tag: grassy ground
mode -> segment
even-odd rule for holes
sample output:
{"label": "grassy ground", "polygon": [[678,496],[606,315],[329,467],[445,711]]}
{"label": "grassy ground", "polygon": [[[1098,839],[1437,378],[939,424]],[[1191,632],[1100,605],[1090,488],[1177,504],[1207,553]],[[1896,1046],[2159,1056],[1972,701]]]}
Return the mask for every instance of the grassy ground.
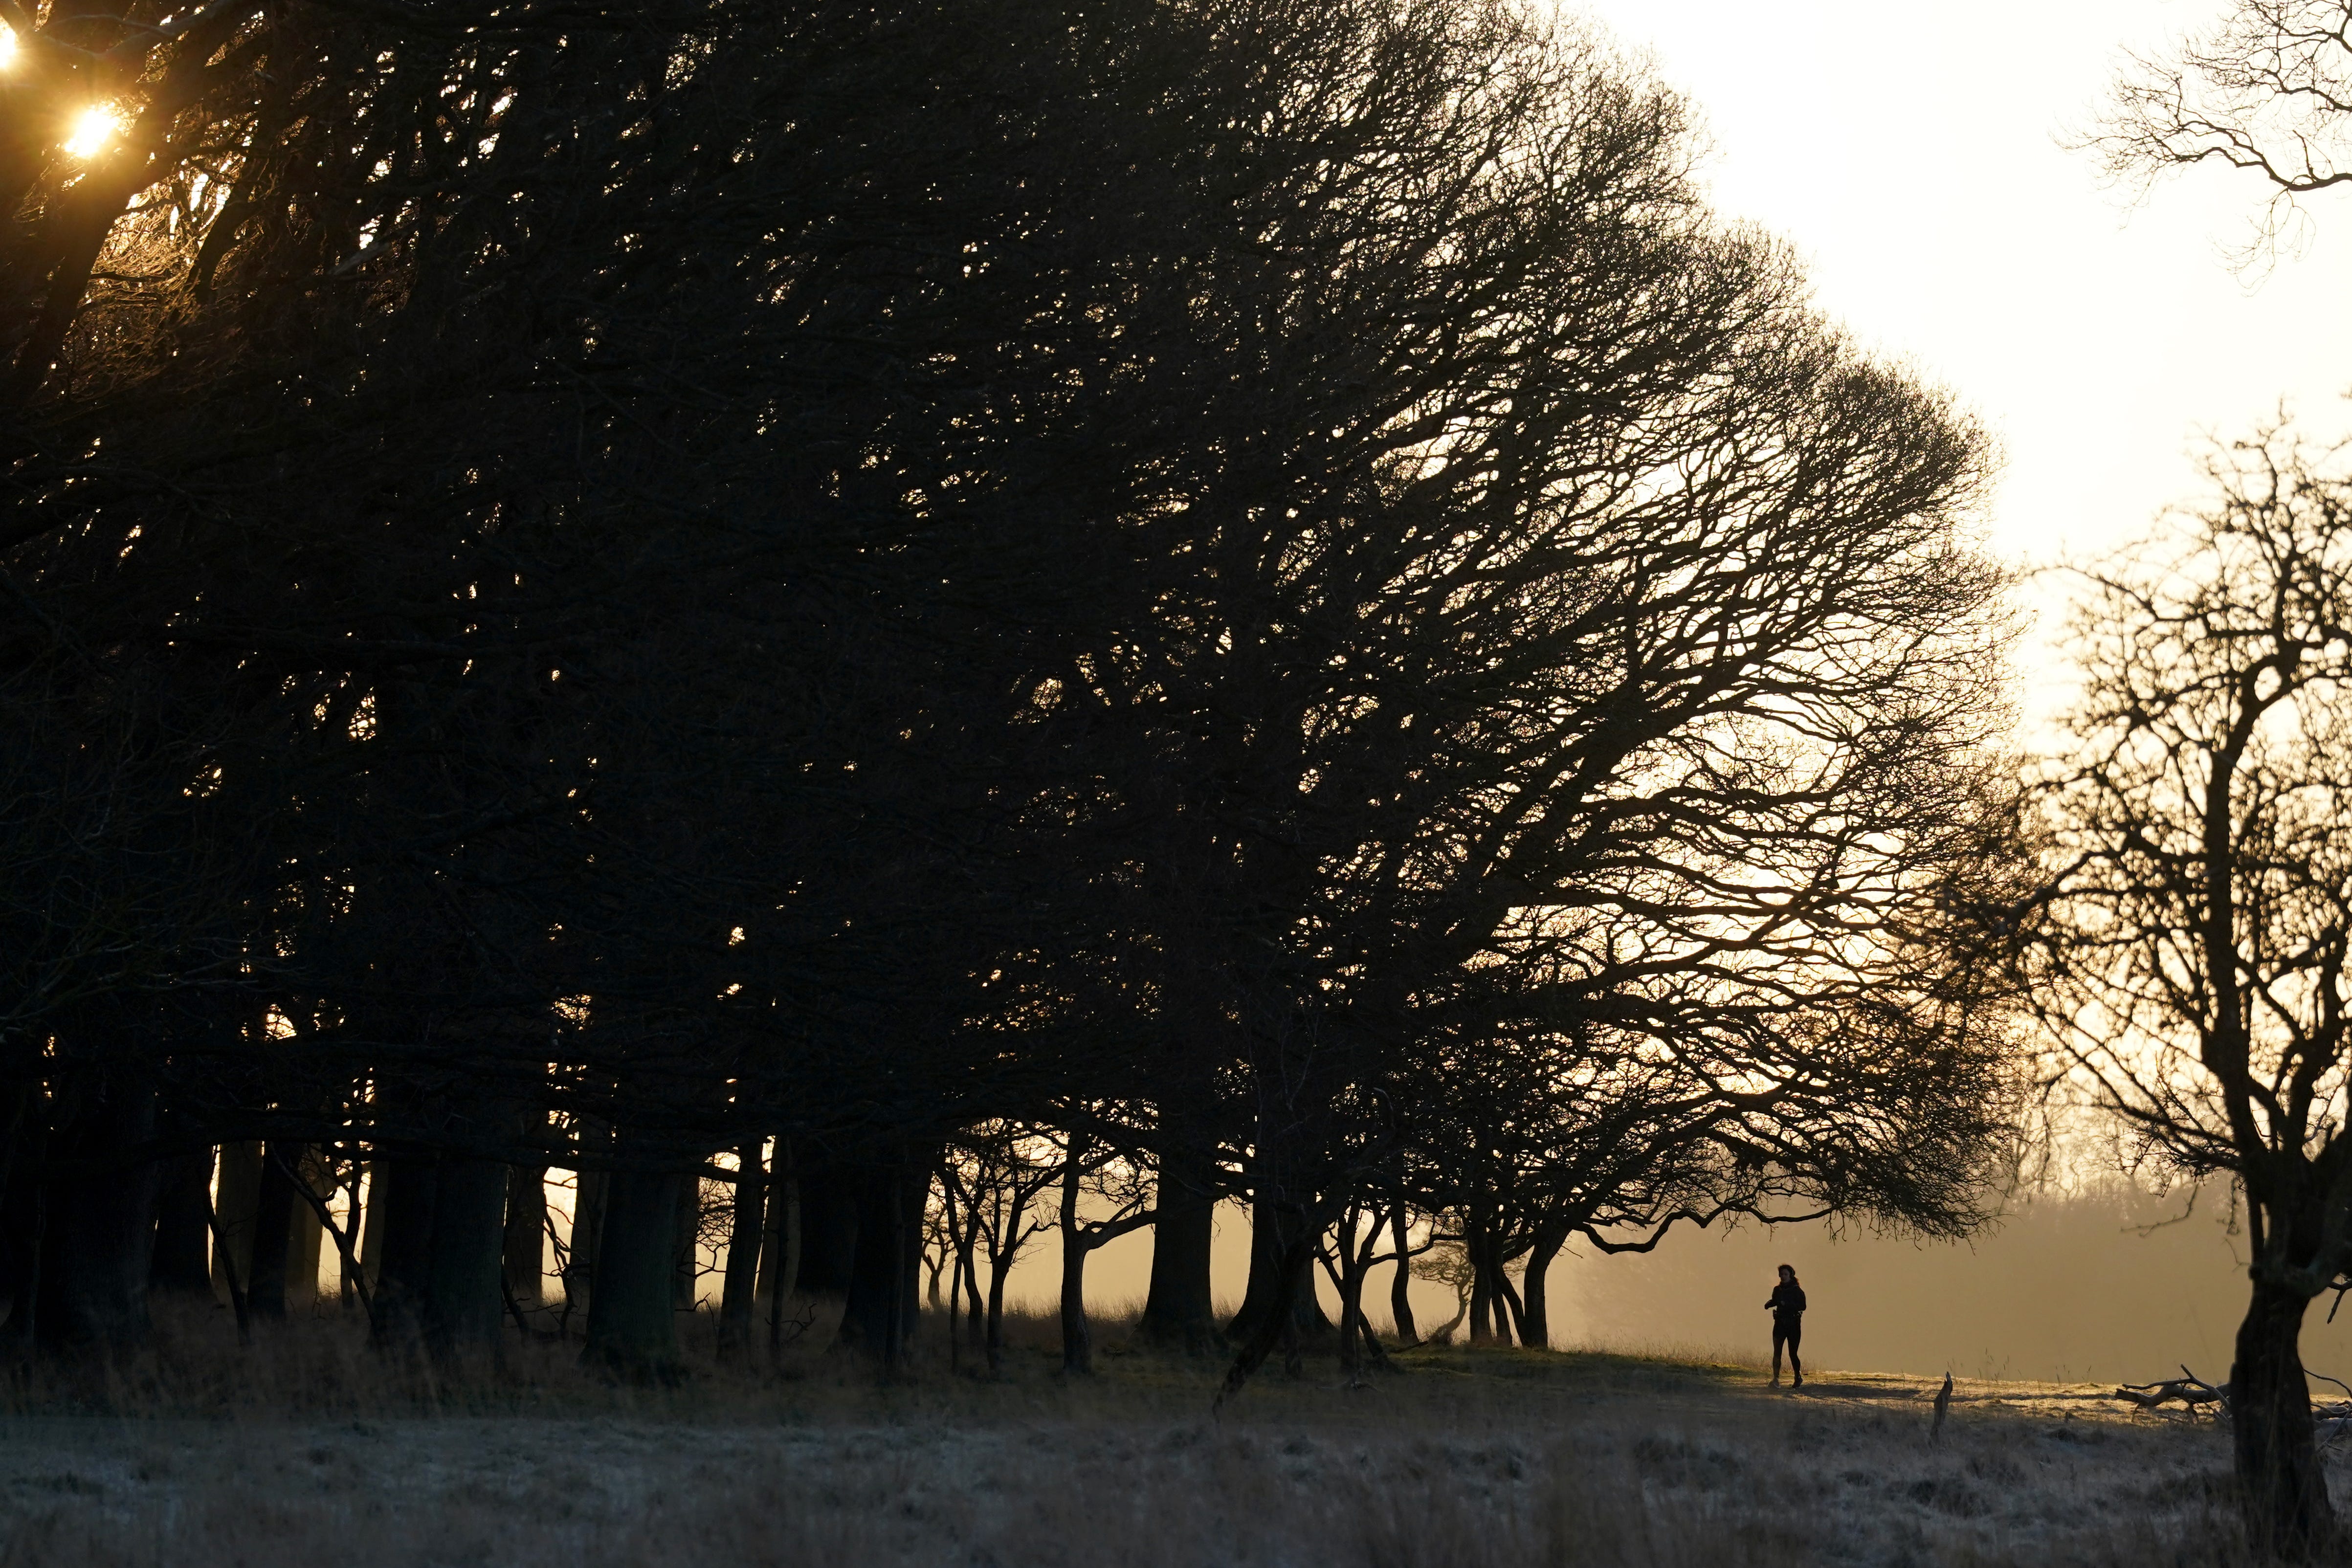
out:
{"label": "grassy ground", "polygon": [[1436,1349],[1402,1356],[1400,1373],[1350,1389],[1327,1362],[1264,1376],[1213,1419],[1213,1367],[1118,1350],[1124,1333],[1108,1325],[1097,1377],[1060,1378],[1045,1324],[1024,1324],[1002,1379],[953,1376],[938,1364],[887,1387],[819,1357],[744,1371],[705,1364],[679,1389],[618,1387],[580,1373],[563,1345],[520,1349],[501,1370],[453,1380],[381,1364],[344,1323],[311,1322],[248,1352],[220,1351],[218,1324],[174,1323],[159,1354],[139,1365],[17,1381],[0,1407],[0,1564],[541,1567],[938,1564],[993,1568],[1534,1567],[1752,1568],[1786,1564],[2215,1564],[2242,1562],[2229,1516],[2227,1437],[2208,1425],[2130,1416],[2094,1387],[1962,1383],[1941,1442],[1930,1440],[1929,1386],[1920,1379],[1822,1372],[1801,1395],[1768,1389],[1758,1368],[1591,1354]]}

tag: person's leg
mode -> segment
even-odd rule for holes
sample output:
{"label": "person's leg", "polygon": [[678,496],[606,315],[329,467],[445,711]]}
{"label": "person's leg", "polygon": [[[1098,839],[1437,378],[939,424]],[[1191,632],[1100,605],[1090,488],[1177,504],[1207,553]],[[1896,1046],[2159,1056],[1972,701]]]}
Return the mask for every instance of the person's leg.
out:
{"label": "person's leg", "polygon": [[1786,1330],[1790,1362],[1792,1374],[1792,1385],[1801,1386],[1804,1384],[1800,1352],[1801,1335],[1801,1320]]}
{"label": "person's leg", "polygon": [[1776,1318],[1772,1336],[1772,1364],[1771,1385],[1779,1385],[1780,1375],[1783,1347],[1786,1341],[1786,1331]]}

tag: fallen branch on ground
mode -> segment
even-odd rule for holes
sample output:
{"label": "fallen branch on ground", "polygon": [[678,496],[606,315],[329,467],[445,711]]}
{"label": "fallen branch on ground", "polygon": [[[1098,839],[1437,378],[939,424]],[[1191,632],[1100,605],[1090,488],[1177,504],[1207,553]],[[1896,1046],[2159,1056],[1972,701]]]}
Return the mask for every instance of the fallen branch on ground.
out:
{"label": "fallen branch on ground", "polygon": [[2140,1385],[2120,1385],[2111,1396],[2130,1402],[2143,1411],[2154,1411],[2177,1399],[2194,1415],[2208,1406],[2218,1406],[2221,1416],[2229,1414],[2230,1385],[2213,1385],[2198,1377],[2182,1364],[2182,1377]]}

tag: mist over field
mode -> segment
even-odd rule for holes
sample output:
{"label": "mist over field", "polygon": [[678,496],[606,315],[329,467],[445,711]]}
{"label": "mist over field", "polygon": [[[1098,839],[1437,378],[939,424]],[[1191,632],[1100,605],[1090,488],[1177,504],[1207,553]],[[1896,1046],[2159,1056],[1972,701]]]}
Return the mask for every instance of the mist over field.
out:
{"label": "mist over field", "polygon": [[[2047,1383],[2143,1383],[2175,1375],[2183,1362],[2203,1375],[2225,1376],[2243,1305],[2246,1239],[2223,1191],[2186,1189],[2160,1197],[2115,1181],[2084,1193],[2012,1197],[1997,1223],[1967,1240],[1944,1242],[1881,1235],[1825,1221],[1769,1226],[1753,1221],[1676,1232],[1652,1253],[1610,1256],[1572,1245],[1552,1270],[1554,1348],[1762,1364],[1769,1355],[1769,1315],[1761,1309],[1780,1263],[1794,1264],[1811,1299],[1804,1345],[1810,1363],[1822,1368]],[[1148,1292],[1153,1238],[1148,1228],[1111,1241],[1091,1254],[1085,1277],[1091,1307],[1114,1319],[1140,1310]],[[1058,1230],[1047,1226],[1025,1247],[1009,1278],[1007,1303],[1047,1318],[1057,1309],[1062,1264]],[[1245,1294],[1251,1238],[1246,1210],[1228,1203],[1217,1208],[1211,1277],[1215,1296],[1228,1313]],[[2352,1381],[2352,1309],[2328,1319],[2331,1300],[2322,1299],[2304,1331],[2311,1368]],[[722,1244],[704,1250],[690,1337],[715,1337],[728,1256]],[[1416,1277],[1410,1287],[1418,1325],[1424,1333],[1455,1316],[1458,1298],[1439,1281]],[[1391,1268],[1376,1269],[1365,1291],[1376,1327],[1387,1333]],[[331,1246],[319,1253],[320,1301],[331,1301],[341,1276]],[[1339,1305],[1328,1278],[1318,1280],[1318,1301],[1328,1314]],[[551,1193],[561,1220],[568,1192]],[[552,1249],[541,1254],[554,1287]]]}
{"label": "mist over field", "polygon": [[[2065,1382],[2145,1382],[2176,1375],[2183,1361],[2207,1377],[2225,1377],[2245,1296],[2244,1237],[2230,1237],[2212,1194],[2184,1221],[2181,1201],[2134,1194],[2056,1199],[2021,1205],[1993,1229],[1965,1243],[1924,1243],[1859,1236],[1833,1239],[1825,1224],[1680,1237],[1650,1258],[1582,1259],[1572,1270],[1574,1342],[1610,1346],[1745,1346],[1752,1358],[1764,1354],[1762,1289],[1778,1262],[1794,1263],[1814,1304],[1807,1315],[1806,1352],[1828,1365],[1983,1378]],[[2352,1379],[2352,1312],[2326,1326],[2315,1311],[2303,1342],[2312,1368]]]}
{"label": "mist over field", "polygon": [[[1759,1364],[1769,1357],[1769,1315],[1760,1309],[1780,1262],[1794,1263],[1811,1298],[1804,1345],[1810,1363],[1822,1367],[2059,1383],[2141,1383],[2176,1375],[2182,1362],[2205,1376],[2225,1377],[2243,1306],[2245,1239],[2230,1234],[2226,1196],[2207,1190],[2189,1213],[2185,1193],[2159,1198],[2118,1184],[2090,1195],[2018,1201],[1995,1227],[1966,1242],[1921,1242],[1816,1223],[1677,1233],[1652,1254],[1608,1257],[1573,1247],[1554,1270],[1556,1345],[1640,1354],[1681,1354]],[[1089,1266],[1089,1286],[1106,1304],[1142,1301],[1150,1262],[1148,1236],[1110,1243]],[[2352,1380],[2352,1309],[2327,1323],[2324,1299],[2305,1330],[2305,1354],[2313,1370]],[[1221,1296],[1238,1301],[1249,1263],[1246,1216],[1232,1207],[1220,1208],[1215,1274]],[[1014,1274],[1014,1296],[1034,1310],[1049,1310],[1056,1289],[1059,1249],[1049,1232]],[[1424,1329],[1454,1315],[1455,1299],[1443,1285],[1422,1279],[1412,1283],[1414,1312]],[[1391,1274],[1375,1274],[1369,1299],[1385,1303]],[[1337,1306],[1327,1281],[1320,1291],[1327,1312]]]}

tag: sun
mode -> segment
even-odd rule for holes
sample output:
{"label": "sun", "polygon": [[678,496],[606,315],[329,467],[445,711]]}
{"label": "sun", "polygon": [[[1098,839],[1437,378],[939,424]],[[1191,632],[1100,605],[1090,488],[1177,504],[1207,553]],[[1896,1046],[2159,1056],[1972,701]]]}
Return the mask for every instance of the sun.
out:
{"label": "sun", "polygon": [[84,110],[75,120],[71,132],[63,144],[64,151],[75,158],[88,160],[102,151],[121,129],[120,116],[109,107],[93,105]]}

